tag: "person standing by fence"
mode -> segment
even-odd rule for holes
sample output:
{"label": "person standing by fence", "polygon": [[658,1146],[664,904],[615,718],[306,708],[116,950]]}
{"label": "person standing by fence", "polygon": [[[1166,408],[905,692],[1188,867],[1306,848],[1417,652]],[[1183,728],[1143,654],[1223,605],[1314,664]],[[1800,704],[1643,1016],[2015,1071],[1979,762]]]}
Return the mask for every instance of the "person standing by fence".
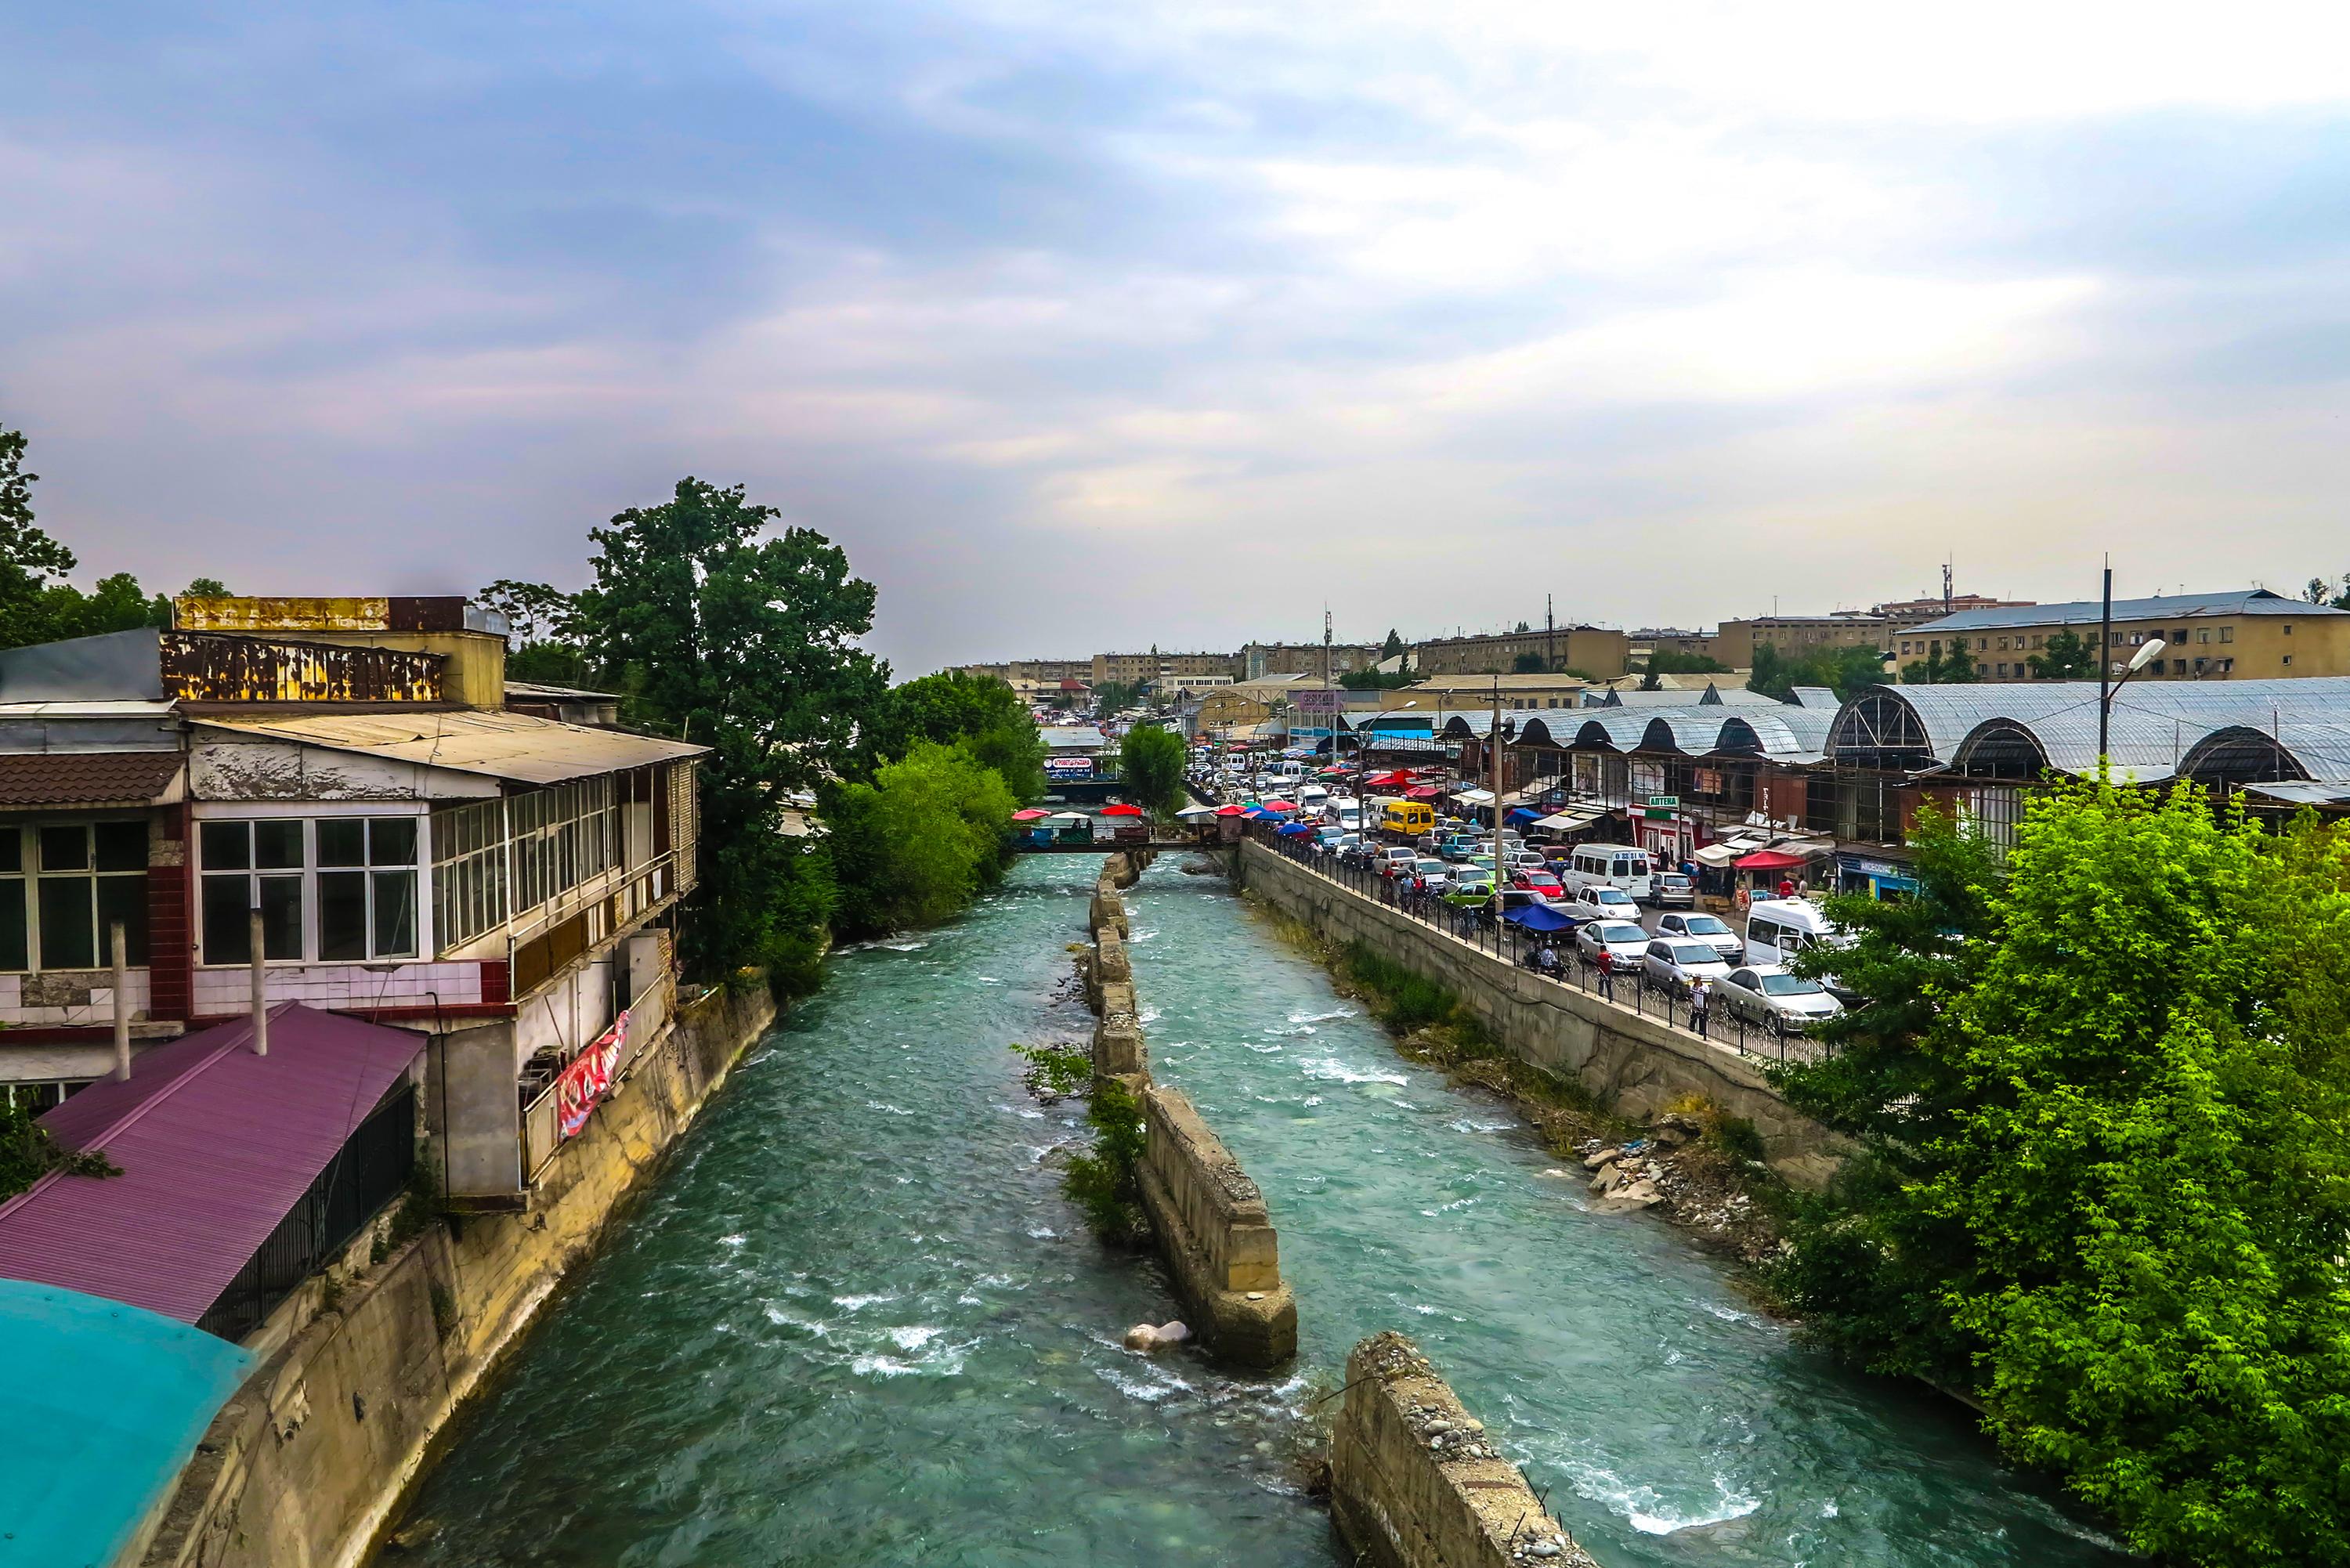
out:
{"label": "person standing by fence", "polygon": [[1700,1039],[1708,1038],[1708,1015],[1711,998],[1711,987],[1703,977],[1693,979],[1690,991],[1690,1027]]}
{"label": "person standing by fence", "polygon": [[1613,1001],[1614,960],[1612,952],[1603,944],[1597,955],[1598,988],[1600,996],[1607,1000]]}

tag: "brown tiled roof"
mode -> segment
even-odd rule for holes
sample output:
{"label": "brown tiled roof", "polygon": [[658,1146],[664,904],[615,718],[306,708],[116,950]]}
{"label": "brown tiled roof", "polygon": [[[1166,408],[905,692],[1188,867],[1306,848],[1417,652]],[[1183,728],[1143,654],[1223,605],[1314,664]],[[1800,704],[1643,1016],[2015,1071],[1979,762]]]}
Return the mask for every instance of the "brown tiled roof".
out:
{"label": "brown tiled roof", "polygon": [[179,752],[144,751],[140,752],[66,752],[0,754],[0,809],[54,807],[115,807],[150,805],[164,794],[179,774],[183,761]]}

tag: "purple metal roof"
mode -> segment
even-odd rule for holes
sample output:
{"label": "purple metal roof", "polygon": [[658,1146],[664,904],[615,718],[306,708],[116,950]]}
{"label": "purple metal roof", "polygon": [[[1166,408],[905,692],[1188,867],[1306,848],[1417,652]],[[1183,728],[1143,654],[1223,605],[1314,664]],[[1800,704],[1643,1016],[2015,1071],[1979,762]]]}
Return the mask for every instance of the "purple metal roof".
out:
{"label": "purple metal roof", "polygon": [[268,1056],[253,1054],[249,1019],[191,1034],[136,1058],[130,1081],[95,1083],[39,1118],[58,1141],[78,1150],[102,1149],[124,1175],[104,1179],[52,1173],[0,1207],[0,1276],[50,1283],[123,1302],[192,1324],[203,1315],[423,1047],[416,1034],[289,1002],[271,1008]]}

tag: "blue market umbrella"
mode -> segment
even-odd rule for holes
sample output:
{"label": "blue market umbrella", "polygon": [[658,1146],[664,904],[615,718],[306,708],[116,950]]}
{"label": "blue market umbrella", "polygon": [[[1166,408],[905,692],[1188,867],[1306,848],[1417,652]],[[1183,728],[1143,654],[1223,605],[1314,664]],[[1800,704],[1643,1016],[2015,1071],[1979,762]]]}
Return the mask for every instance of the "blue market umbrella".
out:
{"label": "blue market umbrella", "polygon": [[1544,905],[1530,905],[1505,915],[1506,919],[1530,931],[1545,932],[1572,929],[1576,923],[1572,918]]}
{"label": "blue market umbrella", "polygon": [[1301,823],[1289,823],[1277,829],[1279,836],[1302,836],[1313,830],[1308,825]]}

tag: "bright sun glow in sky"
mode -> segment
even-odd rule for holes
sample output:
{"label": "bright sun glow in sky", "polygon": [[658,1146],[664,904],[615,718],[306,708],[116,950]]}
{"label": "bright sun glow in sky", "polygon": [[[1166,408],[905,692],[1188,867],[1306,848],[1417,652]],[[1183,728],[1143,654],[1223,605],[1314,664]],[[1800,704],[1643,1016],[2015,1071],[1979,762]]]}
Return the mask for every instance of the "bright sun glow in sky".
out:
{"label": "bright sun glow in sky", "polygon": [[507,576],[583,583],[587,528],[691,474],[734,483],[840,541],[883,593],[876,645],[908,674],[951,660],[1315,637],[1327,602],[1341,637],[1426,636],[1561,615],[1632,626],[1860,605],[1927,588],[1951,556],[1962,591],[2085,597],[2108,550],[2123,591],[2273,586],[2350,571],[2344,381],[2350,377],[2350,11],[2337,5],[1127,5],[661,4],[166,6],[94,1],[20,15],[0,67],[0,422],[31,433],[41,518],[99,573],[127,569],[167,587],[203,572],[247,592],[463,591]]}

